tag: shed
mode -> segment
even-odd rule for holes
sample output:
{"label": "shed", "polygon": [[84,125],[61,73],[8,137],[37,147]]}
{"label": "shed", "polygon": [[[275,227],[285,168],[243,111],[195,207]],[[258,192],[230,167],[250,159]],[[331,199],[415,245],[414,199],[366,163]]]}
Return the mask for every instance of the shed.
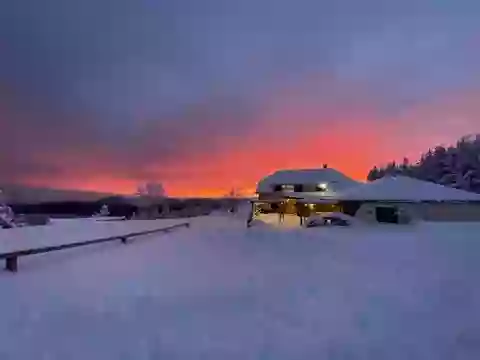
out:
{"label": "shed", "polygon": [[369,221],[375,221],[383,217],[398,217],[398,213],[410,218],[418,218],[431,221],[480,221],[480,194],[473,193],[425,181],[403,176],[394,177],[386,177],[342,192],[338,197],[339,202],[346,204],[354,202],[361,205],[355,215]]}

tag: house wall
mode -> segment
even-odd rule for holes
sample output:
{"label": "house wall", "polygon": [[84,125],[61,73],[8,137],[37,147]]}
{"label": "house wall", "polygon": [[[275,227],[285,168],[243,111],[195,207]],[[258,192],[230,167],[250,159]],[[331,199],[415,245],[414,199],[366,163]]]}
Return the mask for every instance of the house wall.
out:
{"label": "house wall", "polygon": [[[266,212],[279,213],[281,208],[286,214],[290,214],[297,215],[297,211],[300,210],[301,213],[310,215],[328,212],[342,212],[342,205],[338,204],[330,204],[326,203],[318,204],[311,204],[300,202],[294,199],[285,199],[285,200],[272,203],[266,202],[262,203],[260,199],[256,206],[257,208],[262,210]],[[283,205],[279,204],[283,203]]]}
{"label": "house wall", "polygon": [[314,204],[311,209],[313,213],[338,212],[342,212],[342,206],[338,204],[330,204],[324,203],[326,204]]}
{"label": "house wall", "polygon": [[376,207],[392,207],[396,208],[398,213],[399,223],[410,223],[418,219],[418,211],[415,204],[405,203],[379,202],[366,202],[361,204],[359,208],[355,214],[355,217],[359,219],[368,223],[377,223],[376,212]]}
{"label": "house wall", "polygon": [[409,218],[413,220],[438,221],[480,221],[480,203],[465,203],[443,202],[437,203],[433,202],[415,203],[405,203],[383,202],[380,201],[376,202],[367,202],[363,203],[354,216],[368,223],[377,223],[375,209],[378,206],[393,206],[399,209],[399,217],[400,222],[407,222]]}
{"label": "house wall", "polygon": [[258,193],[258,200],[276,199],[280,198],[284,196],[288,196],[301,198],[307,196],[316,196],[320,197],[325,196],[332,196],[338,193],[336,191],[332,186],[328,187],[325,191],[321,191],[317,190],[316,185],[302,185],[303,187],[301,192],[287,191],[289,190],[278,191],[262,192]]}
{"label": "house wall", "polygon": [[356,211],[355,216],[357,218],[368,223],[377,223],[376,219],[375,210],[376,205],[372,203],[365,203],[361,205],[360,205],[359,209]]}
{"label": "house wall", "polygon": [[[317,192],[321,194],[323,192],[317,190],[317,184],[302,184],[303,190],[302,188],[302,192]],[[331,188],[331,186],[333,185],[329,184]]]}
{"label": "house wall", "polygon": [[[438,203],[434,202],[412,203],[383,201],[367,202],[353,202],[343,201],[336,205],[328,204],[318,204],[313,207],[312,211],[317,213],[321,212],[342,211],[367,223],[377,223],[376,214],[376,207],[380,206],[385,207],[394,207],[398,209],[399,223],[409,223],[417,221],[416,220],[435,221],[480,221],[480,202],[461,203],[449,202],[442,202]],[[267,208],[271,209],[271,204],[262,204],[258,207]],[[287,213],[296,213],[291,207]],[[296,200],[290,200],[293,206]],[[349,207],[353,208],[351,212],[347,211]]]}
{"label": "house wall", "polygon": [[280,197],[278,193],[270,192],[272,193],[259,193],[258,196],[258,200],[268,200],[279,199]]}
{"label": "house wall", "polygon": [[450,203],[445,202],[441,203],[423,203],[418,205],[419,209],[419,213],[422,219],[428,221],[480,221],[480,203]]}

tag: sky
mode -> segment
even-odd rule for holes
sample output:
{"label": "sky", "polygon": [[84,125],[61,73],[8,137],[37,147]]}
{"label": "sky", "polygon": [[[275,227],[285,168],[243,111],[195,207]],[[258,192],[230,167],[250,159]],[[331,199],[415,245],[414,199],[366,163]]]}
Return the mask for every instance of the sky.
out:
{"label": "sky", "polygon": [[0,182],[127,193],[146,181],[162,182],[170,196],[216,196],[228,193],[233,188],[249,193],[262,177],[280,168],[316,168],[325,163],[356,179],[364,180],[371,166],[407,156],[414,160],[431,146],[453,143],[460,137],[480,130],[480,3],[475,0],[335,0],[17,0],[0,3]]}

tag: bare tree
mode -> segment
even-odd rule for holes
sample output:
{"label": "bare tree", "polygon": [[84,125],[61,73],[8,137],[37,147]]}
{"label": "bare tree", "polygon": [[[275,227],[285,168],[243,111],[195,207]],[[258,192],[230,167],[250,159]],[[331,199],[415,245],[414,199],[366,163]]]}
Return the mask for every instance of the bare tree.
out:
{"label": "bare tree", "polygon": [[158,197],[162,197],[166,196],[166,193],[164,188],[162,184],[161,183],[153,182],[146,182],[146,183],[139,185],[137,189],[137,193],[138,195],[147,196]]}
{"label": "bare tree", "polygon": [[3,192],[0,188],[0,228],[9,228],[14,227],[16,226],[14,221],[15,217],[14,213],[11,207],[6,204],[5,197]]}
{"label": "bare tree", "polygon": [[232,188],[228,194],[227,196],[231,198],[236,198],[238,193],[236,188]]}

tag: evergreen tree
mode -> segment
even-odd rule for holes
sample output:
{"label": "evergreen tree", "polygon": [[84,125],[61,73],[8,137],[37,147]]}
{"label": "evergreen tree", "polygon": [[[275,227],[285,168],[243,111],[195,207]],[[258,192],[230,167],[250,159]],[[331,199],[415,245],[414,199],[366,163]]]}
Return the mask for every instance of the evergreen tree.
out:
{"label": "evergreen tree", "polygon": [[369,181],[373,181],[379,179],[380,177],[379,171],[377,167],[375,165],[374,168],[370,170],[367,176],[367,180]]}
{"label": "evergreen tree", "polygon": [[437,183],[466,190],[480,193],[480,135],[470,135],[463,137],[457,141],[456,145],[446,148],[442,146],[436,146],[433,150],[429,149],[426,153],[422,154],[419,160],[413,164],[405,157],[399,166],[394,161],[387,163],[384,167],[374,166],[368,173],[367,179],[371,181],[387,176],[403,175]]}

